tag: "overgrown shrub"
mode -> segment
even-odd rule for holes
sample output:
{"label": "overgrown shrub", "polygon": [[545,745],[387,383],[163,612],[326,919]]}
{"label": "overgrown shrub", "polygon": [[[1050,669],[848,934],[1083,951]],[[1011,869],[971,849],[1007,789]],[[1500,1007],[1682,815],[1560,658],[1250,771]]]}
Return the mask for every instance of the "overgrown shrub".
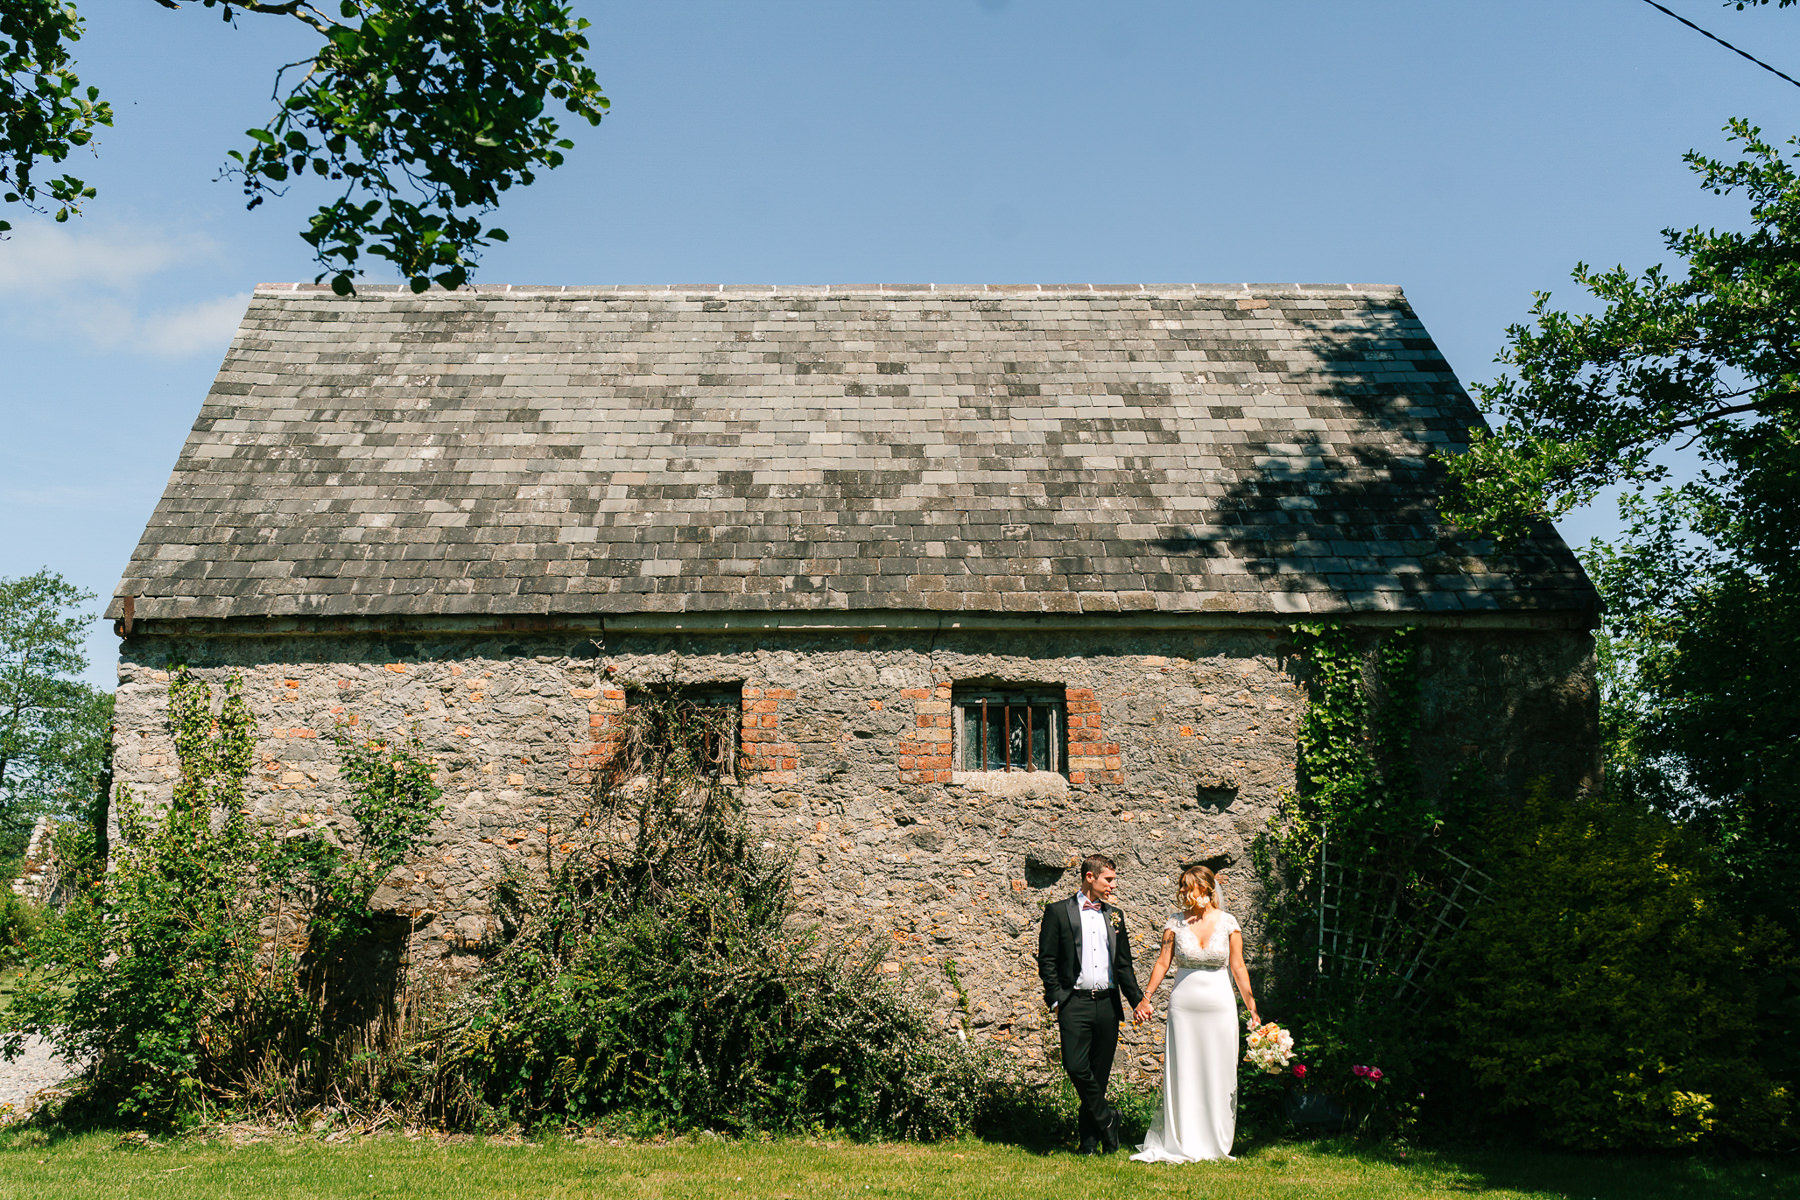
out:
{"label": "overgrown shrub", "polygon": [[12,892],[7,879],[0,879],[0,968],[12,967],[19,961],[28,942],[39,930],[43,922],[43,914],[40,905]]}
{"label": "overgrown shrub", "polygon": [[457,994],[430,980],[367,980],[372,939],[405,935],[371,905],[378,884],[413,854],[440,810],[429,765],[406,747],[337,737],[353,829],[303,813],[279,828],[254,828],[243,808],[255,728],[234,676],[217,708],[206,684],[178,670],[169,691],[180,770],[170,807],[153,814],[122,790],[112,871],[92,873],[74,901],[32,941],[29,975],[9,1019],[13,1046],[24,1032],[44,1033],[89,1066],[87,1102],[96,1117],[168,1123],[211,1110],[292,1119],[320,1111],[371,1122],[385,1115],[480,1128],[607,1117],[644,1127],[787,1131],[830,1129],[860,1136],[936,1137],[1015,1117],[1039,1102],[992,1051],[968,1048],[882,972],[879,951],[860,953],[795,925],[788,862],[754,840],[718,755],[731,714],[656,695],[631,709],[620,748],[576,827],[556,832],[553,863],[509,870],[494,897],[498,919],[483,970]]}
{"label": "overgrown shrub", "polygon": [[1496,887],[1467,930],[1445,990],[1457,1036],[1450,1050],[1499,1112],[1518,1114],[1544,1140],[1582,1149],[1670,1148],[1725,1141],[1765,1151],[1792,1140],[1793,1096],[1767,1072],[1757,1021],[1757,976],[1794,967],[1792,951],[1773,925],[1743,926],[1721,907],[1705,874],[1703,849],[1673,822],[1613,800],[1555,798],[1540,787],[1522,805],[1496,809],[1489,830]]}
{"label": "overgrown shrub", "polygon": [[331,963],[368,930],[370,896],[381,875],[408,853],[435,812],[436,793],[422,764],[403,749],[340,744],[357,832],[342,840],[303,817],[290,829],[261,829],[246,820],[244,785],[254,751],[255,724],[233,675],[216,710],[209,686],[181,669],[171,679],[168,708],[180,767],[169,806],[153,813],[122,787],[116,801],[120,834],[109,871],[97,872],[29,946],[27,975],[9,1017],[9,1051],[27,1031],[52,1037],[67,1057],[87,1064],[88,1099],[99,1111],[135,1122],[170,1122],[222,1104],[240,1103],[254,1081],[281,1076],[290,1095],[328,1088],[345,1031],[334,1026]]}
{"label": "overgrown shrub", "polygon": [[968,1131],[1015,1087],[994,1052],[970,1049],[938,1024],[913,997],[880,975],[880,951],[859,952],[796,927],[787,859],[758,846],[730,787],[706,768],[731,713],[654,695],[632,708],[615,770],[601,783],[592,813],[549,878],[512,874],[500,889],[501,945],[476,984],[452,1041],[451,1065],[483,1100],[521,1122],[625,1112],[647,1125],[735,1130],[837,1130],[856,1136],[933,1137]]}
{"label": "overgrown shrub", "polygon": [[105,866],[96,850],[94,826],[82,821],[65,821],[53,826],[50,847],[55,881],[48,902],[30,899],[13,892],[10,884],[22,872],[24,860],[20,857],[0,863],[0,968],[12,967],[22,963],[27,947],[53,915],[52,911],[65,897],[75,895],[90,883]]}

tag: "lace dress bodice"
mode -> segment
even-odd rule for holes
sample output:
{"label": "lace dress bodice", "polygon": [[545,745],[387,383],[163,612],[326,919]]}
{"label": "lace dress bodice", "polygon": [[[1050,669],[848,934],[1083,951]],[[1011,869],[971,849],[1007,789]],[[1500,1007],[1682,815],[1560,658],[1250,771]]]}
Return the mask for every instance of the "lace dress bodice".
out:
{"label": "lace dress bodice", "polygon": [[1241,927],[1230,914],[1221,912],[1214,923],[1210,936],[1204,946],[1182,914],[1171,915],[1164,927],[1175,934],[1173,966],[1180,969],[1217,970],[1225,968],[1229,961],[1230,949],[1229,934]]}

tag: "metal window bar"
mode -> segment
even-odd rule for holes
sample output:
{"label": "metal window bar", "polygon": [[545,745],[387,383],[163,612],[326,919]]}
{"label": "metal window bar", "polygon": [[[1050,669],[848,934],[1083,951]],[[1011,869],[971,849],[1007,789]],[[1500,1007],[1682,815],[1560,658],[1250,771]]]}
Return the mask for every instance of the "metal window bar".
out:
{"label": "metal window bar", "polygon": [[[1038,771],[1060,771],[1062,754],[1057,706],[1051,701],[1038,702],[1003,695],[999,697],[988,696],[956,702],[954,742],[959,770]],[[970,721],[978,722],[978,732],[967,729]],[[1037,761],[1040,750],[1045,760],[1041,766]]]}

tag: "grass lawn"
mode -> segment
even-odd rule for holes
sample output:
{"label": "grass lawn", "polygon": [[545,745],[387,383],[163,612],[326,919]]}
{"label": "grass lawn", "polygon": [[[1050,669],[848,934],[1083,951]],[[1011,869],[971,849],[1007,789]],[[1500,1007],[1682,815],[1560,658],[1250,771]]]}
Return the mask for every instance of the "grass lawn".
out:
{"label": "grass lawn", "polygon": [[1234,1163],[1152,1167],[1115,1158],[1085,1159],[976,1142],[918,1146],[792,1141],[763,1144],[724,1141],[615,1145],[555,1141],[519,1144],[378,1136],[336,1145],[298,1136],[236,1146],[220,1140],[186,1139],[152,1147],[123,1146],[115,1135],[87,1135],[49,1142],[43,1135],[16,1131],[0,1136],[0,1200],[101,1197],[118,1200],[397,1197],[411,1200],[506,1198],[643,1197],[821,1198],[826,1197],[1069,1197],[1354,1200],[1410,1197],[1551,1197],[1587,1200],[1649,1200],[1677,1196],[1729,1200],[1800,1195],[1800,1167],[1790,1164],[1581,1157],[1518,1153],[1413,1156],[1408,1162],[1386,1153],[1336,1153],[1305,1146],[1277,1146],[1253,1151]]}

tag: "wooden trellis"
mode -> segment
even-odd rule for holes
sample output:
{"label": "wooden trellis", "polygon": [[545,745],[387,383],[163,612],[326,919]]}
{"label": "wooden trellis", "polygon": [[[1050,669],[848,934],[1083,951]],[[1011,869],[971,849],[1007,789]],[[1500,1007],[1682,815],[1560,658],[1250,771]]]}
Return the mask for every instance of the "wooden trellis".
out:
{"label": "wooden trellis", "polygon": [[1410,1011],[1418,1011],[1427,999],[1426,985],[1436,971],[1450,942],[1465,926],[1493,883],[1490,876],[1465,860],[1436,846],[1423,846],[1408,880],[1391,871],[1356,865],[1332,858],[1329,839],[1321,843],[1317,933],[1317,972],[1321,979],[1342,981],[1355,989],[1358,996],[1387,994]]}

